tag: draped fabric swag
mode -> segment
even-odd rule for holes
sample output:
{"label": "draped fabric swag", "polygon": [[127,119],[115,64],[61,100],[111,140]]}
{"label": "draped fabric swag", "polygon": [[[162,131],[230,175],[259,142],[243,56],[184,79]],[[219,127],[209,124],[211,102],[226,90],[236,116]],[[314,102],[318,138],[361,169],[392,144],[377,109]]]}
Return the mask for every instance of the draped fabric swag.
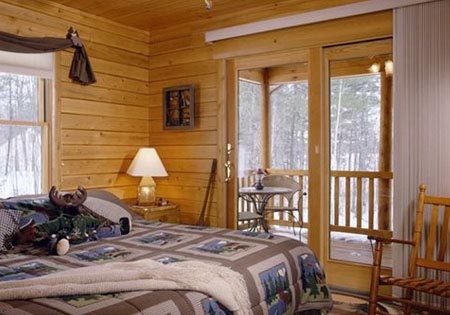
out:
{"label": "draped fabric swag", "polygon": [[[394,13],[394,60],[395,64],[394,87],[394,238],[411,239],[419,186],[422,182],[427,185],[427,193],[431,195],[450,196],[450,46],[450,1],[443,0],[396,9]],[[393,252],[394,274],[406,274],[407,266],[407,252],[395,248]]]}
{"label": "draped fabric swag", "polygon": [[60,38],[46,37],[38,38],[24,37],[0,31],[0,50],[19,53],[45,53],[58,51],[73,47],[75,50],[69,74],[69,78],[74,82],[84,85],[88,85],[97,82],[94,74],[87,54],[81,40],[76,31],[71,28],[68,31],[66,38]]}

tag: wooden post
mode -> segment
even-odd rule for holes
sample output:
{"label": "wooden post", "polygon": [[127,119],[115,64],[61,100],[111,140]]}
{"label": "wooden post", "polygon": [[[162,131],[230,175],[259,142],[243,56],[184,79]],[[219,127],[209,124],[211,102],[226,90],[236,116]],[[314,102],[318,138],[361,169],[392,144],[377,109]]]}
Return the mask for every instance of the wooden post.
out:
{"label": "wooden post", "polygon": [[[229,209],[227,198],[227,183],[225,182],[226,172],[224,166],[227,160],[226,155],[228,137],[227,120],[228,122],[226,102],[228,94],[227,93],[227,80],[228,70],[226,61],[222,60],[216,61],[216,80],[218,89],[217,93],[218,117],[217,121],[218,125],[217,129],[218,135],[217,134],[218,142],[218,152],[217,156],[218,160],[218,164],[216,180],[217,188],[217,203],[220,207],[221,210],[217,211],[217,226],[222,227],[228,227],[227,217],[232,216],[232,221],[237,222],[236,214],[233,218],[234,209]],[[234,227],[231,223],[229,227]]]}
{"label": "wooden post", "polygon": [[[226,122],[223,127],[226,131],[226,143],[221,157],[227,156],[227,148],[229,142],[231,145],[230,153],[228,156],[229,160],[233,166],[237,167],[237,160],[236,149],[238,131],[237,133],[237,125],[238,95],[237,97],[238,76],[234,60],[227,61],[225,66],[226,72],[226,78],[221,79],[226,83],[226,94],[224,99],[221,104],[223,117]],[[237,226],[237,195],[238,187],[236,171],[233,171],[231,175],[231,180],[226,185],[226,200],[224,200],[227,209],[225,218],[219,217],[221,223],[226,223],[227,228],[235,229]],[[224,159],[221,164],[224,165],[226,161]],[[218,225],[221,227],[224,225]]]}
{"label": "wooden post", "polygon": [[308,234],[308,245],[316,254],[322,262],[327,258],[328,244],[324,246],[328,236],[328,223],[329,225],[328,204],[324,195],[324,189],[325,181],[329,181],[329,175],[328,164],[326,160],[328,152],[326,148],[327,141],[323,139],[326,126],[323,125],[326,114],[323,97],[324,93],[324,66],[322,49],[319,47],[310,48],[310,57],[308,75],[309,88],[308,95],[309,142],[308,146],[309,166],[309,177],[308,206],[309,211],[308,216],[309,229]]}
{"label": "wooden post", "polygon": [[[379,171],[392,171],[392,87],[392,76],[387,74],[383,71],[381,74],[381,91],[382,97],[381,97],[380,120],[380,138],[379,161]],[[378,229],[385,230],[391,230],[391,191],[392,187],[391,180],[387,179],[379,179],[378,208]]]}
{"label": "wooden post", "polygon": [[269,121],[270,117],[269,113],[270,107],[270,85],[269,81],[268,68],[263,68],[263,76],[261,104],[261,166],[264,170],[270,167],[269,162],[270,164],[270,123]]}

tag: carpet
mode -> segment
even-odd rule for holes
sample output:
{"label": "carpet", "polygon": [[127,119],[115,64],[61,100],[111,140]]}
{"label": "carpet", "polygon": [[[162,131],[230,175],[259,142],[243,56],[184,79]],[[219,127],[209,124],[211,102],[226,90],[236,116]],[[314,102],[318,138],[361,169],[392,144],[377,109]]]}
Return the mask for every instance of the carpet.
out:
{"label": "carpet", "polygon": [[[367,315],[368,311],[368,305],[369,305],[367,300],[347,295],[333,293],[333,297],[334,305],[332,311],[327,315]],[[392,310],[390,307],[379,305],[382,310],[391,314],[398,314]]]}

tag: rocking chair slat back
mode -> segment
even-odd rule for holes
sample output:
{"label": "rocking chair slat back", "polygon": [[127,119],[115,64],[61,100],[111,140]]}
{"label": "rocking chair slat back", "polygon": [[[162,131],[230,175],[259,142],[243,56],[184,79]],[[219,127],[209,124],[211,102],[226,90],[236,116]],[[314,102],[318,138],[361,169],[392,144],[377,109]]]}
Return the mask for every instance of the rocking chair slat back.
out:
{"label": "rocking chair slat back", "polygon": [[438,256],[438,260],[443,262],[448,248],[449,241],[449,237],[448,237],[450,230],[450,206],[446,206],[445,209],[443,221],[443,225],[441,235],[440,246]]}
{"label": "rocking chair slat back", "polygon": [[[450,198],[445,198],[425,195],[426,187],[421,185],[419,191],[419,195],[412,242],[394,239],[372,238],[376,240],[371,287],[369,315],[380,314],[375,307],[379,299],[386,299],[404,304],[403,314],[409,315],[413,306],[421,308],[441,314],[449,314],[450,282],[449,283],[450,274],[449,240],[450,234]],[[403,278],[380,276],[383,245],[391,242],[412,245],[410,256],[408,276]],[[402,298],[385,296],[378,293],[379,285],[389,285],[402,287],[406,295]],[[420,298],[416,300],[412,292],[427,293],[441,298],[440,306],[427,302]]]}

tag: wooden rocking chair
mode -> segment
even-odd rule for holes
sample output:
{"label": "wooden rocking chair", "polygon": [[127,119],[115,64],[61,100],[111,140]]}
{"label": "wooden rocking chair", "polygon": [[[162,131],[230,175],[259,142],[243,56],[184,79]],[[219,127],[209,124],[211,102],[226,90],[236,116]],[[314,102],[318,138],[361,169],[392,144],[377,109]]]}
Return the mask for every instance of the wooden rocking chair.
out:
{"label": "wooden rocking chair", "polygon": [[[413,235],[413,241],[408,241],[393,239],[387,239],[379,237],[368,237],[376,241],[374,255],[369,304],[369,315],[382,314],[388,314],[377,309],[377,301],[386,300],[399,303],[403,306],[404,315],[410,315],[413,308],[429,311],[429,314],[450,314],[450,284],[449,280],[450,266],[448,248],[449,244],[450,206],[450,198],[445,198],[425,195],[426,186],[421,184],[419,194],[415,225]],[[383,245],[388,243],[398,243],[412,246],[410,257],[408,277],[380,276]],[[378,290],[380,285],[397,286],[403,288],[403,297],[397,297],[380,294]],[[431,296],[437,296],[441,298],[441,304],[427,303],[422,299],[414,298],[414,293],[424,293]],[[427,272],[425,277],[419,275],[419,268]],[[422,241],[426,248],[420,249]],[[427,218],[430,212],[429,223]],[[438,220],[441,215],[442,220]]]}

